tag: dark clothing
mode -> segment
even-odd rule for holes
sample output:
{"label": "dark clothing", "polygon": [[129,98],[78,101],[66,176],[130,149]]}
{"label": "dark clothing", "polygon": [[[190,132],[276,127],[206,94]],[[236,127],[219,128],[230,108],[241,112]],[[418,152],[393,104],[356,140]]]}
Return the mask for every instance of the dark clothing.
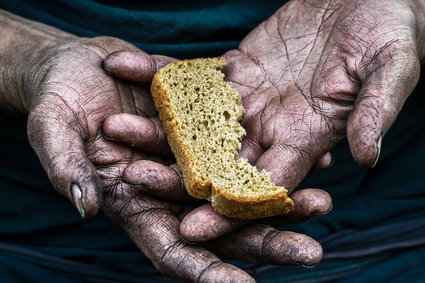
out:
{"label": "dark clothing", "polygon": [[[308,176],[301,187],[317,187],[327,190],[333,196],[334,206],[332,212],[327,215],[283,228],[305,233],[320,240],[324,247],[325,257],[322,263],[314,269],[305,269],[298,267],[260,266],[236,262],[252,274],[260,282],[313,281],[318,282],[340,279],[344,282],[368,282],[377,281],[404,282],[424,282],[425,274],[425,154],[425,115],[421,114],[425,106],[425,81],[421,80],[414,94],[410,97],[395,124],[384,139],[380,161],[373,170],[356,165],[351,156],[346,141],[341,142],[333,151],[335,160],[332,168]],[[54,191],[26,138],[26,118],[0,112],[0,282],[26,281],[69,282],[89,281],[168,282],[137,249],[126,234],[103,214],[83,221],[70,202]],[[54,26],[81,36],[109,35],[125,39],[147,52],[185,58],[215,56],[237,46],[239,41],[258,24],[274,13],[286,1],[139,1],[119,1],[69,1],[40,1],[30,0],[0,1],[0,7],[18,15]]]}

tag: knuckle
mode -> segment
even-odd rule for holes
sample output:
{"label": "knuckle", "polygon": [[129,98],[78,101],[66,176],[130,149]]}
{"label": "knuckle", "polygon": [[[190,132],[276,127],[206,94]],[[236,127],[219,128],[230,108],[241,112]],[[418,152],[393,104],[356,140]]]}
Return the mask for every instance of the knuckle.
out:
{"label": "knuckle", "polygon": [[161,247],[153,261],[155,265],[161,273],[171,276],[171,277],[183,279],[187,282],[197,282],[195,271],[199,268],[195,265],[199,264],[194,257],[194,255],[190,254],[186,251],[184,251],[185,244],[184,241],[179,240],[175,240],[166,244]]}
{"label": "knuckle", "polygon": [[223,265],[224,263],[219,260],[214,260],[216,261],[209,262],[211,263],[207,266],[198,274],[195,282],[198,283],[204,283],[211,282],[211,277],[209,274],[213,273],[215,269],[216,269]]}
{"label": "knuckle", "polygon": [[266,227],[264,230],[265,235],[263,238],[262,244],[261,245],[261,249],[259,253],[260,256],[267,255],[271,253],[269,252],[273,249],[274,243],[274,241],[279,234],[278,230],[275,229],[271,227]]}

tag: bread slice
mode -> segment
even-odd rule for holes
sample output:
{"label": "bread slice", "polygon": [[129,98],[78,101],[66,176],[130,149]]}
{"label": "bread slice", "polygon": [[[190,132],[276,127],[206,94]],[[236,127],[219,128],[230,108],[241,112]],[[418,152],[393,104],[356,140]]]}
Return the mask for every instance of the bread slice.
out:
{"label": "bread slice", "polygon": [[151,88],[155,104],[172,150],[176,157],[178,166],[182,173],[188,193],[195,198],[206,199],[210,200],[215,210],[226,216],[244,219],[252,219],[288,213],[293,209],[293,201],[287,197],[287,192],[283,187],[277,186],[272,182],[270,173],[264,171],[260,172],[245,159],[238,157],[238,150],[241,146],[241,139],[246,132],[238,122],[244,112],[240,96],[236,90],[228,83],[224,81],[224,74],[220,71],[226,64],[225,59],[220,57],[186,60],[172,63],[161,69],[155,74]]}

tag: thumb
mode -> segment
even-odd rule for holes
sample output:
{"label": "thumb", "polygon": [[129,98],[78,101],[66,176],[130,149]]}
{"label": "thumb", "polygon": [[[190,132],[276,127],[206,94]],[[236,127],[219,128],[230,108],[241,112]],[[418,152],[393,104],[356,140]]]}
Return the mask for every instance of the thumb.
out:
{"label": "thumb", "polygon": [[362,83],[360,90],[354,104],[354,109],[349,115],[347,127],[347,134],[348,140],[352,154],[355,160],[361,164],[372,167],[376,165],[380,154],[382,138],[394,122],[404,103],[415,87],[419,78],[420,69],[420,65],[416,49],[409,46],[397,46],[397,50],[391,46],[386,50],[382,50],[376,57],[373,62],[366,66],[363,72],[358,73],[359,78]]}
{"label": "thumb", "polygon": [[95,167],[86,156],[82,133],[81,129],[77,127],[72,111],[68,108],[64,107],[59,107],[46,102],[51,94],[45,94],[37,105],[35,105],[29,116],[27,128],[29,140],[31,145],[37,154],[53,186],[63,195],[70,199],[80,213],[83,218],[94,216],[99,210],[101,203],[101,182]]}
{"label": "thumb", "polygon": [[170,57],[159,55],[149,55],[142,51],[118,51],[110,54],[105,58],[102,64],[103,69],[108,73],[114,76],[133,82],[145,84],[149,84],[157,70],[176,60]]}
{"label": "thumb", "polygon": [[273,182],[280,186],[283,186],[291,193],[295,188],[304,178],[309,172],[312,167],[315,163],[327,151],[315,146],[306,146],[298,144],[285,144],[281,143],[272,146],[259,158],[255,165],[260,170],[265,170],[271,173],[271,175]]}

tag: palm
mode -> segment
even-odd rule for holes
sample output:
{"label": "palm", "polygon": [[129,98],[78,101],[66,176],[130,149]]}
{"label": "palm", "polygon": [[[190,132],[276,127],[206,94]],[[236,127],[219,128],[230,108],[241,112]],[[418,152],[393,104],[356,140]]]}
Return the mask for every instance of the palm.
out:
{"label": "palm", "polygon": [[[157,268],[165,274],[189,282],[204,282],[213,279],[222,282],[252,282],[252,278],[243,271],[229,264],[223,263],[212,253],[196,245],[190,245],[182,240],[179,233],[180,219],[198,204],[183,201],[189,199],[182,186],[180,176],[163,155],[169,151],[164,134],[155,118],[157,114],[147,89],[140,86],[149,83],[156,69],[171,59],[160,56],[150,56],[117,39],[96,38],[88,41],[79,41],[62,49],[45,65],[47,70],[38,88],[40,95],[33,100],[29,118],[28,131],[30,140],[54,186],[63,194],[67,196],[90,217],[100,208],[130,234],[136,244],[152,261]],[[293,264],[299,262],[310,265],[320,260],[322,252],[319,244],[307,236],[290,233],[280,233],[270,227],[261,227],[242,230],[227,239],[223,238],[211,248],[217,252],[233,249],[232,257],[259,262],[263,261],[281,264]],[[114,57],[113,50],[137,50],[136,60],[125,61],[130,65],[137,61],[136,71],[144,78],[135,85],[106,75],[100,66],[106,55],[110,59]],[[285,241],[296,252],[286,257],[280,256],[279,246]],[[252,248],[248,250],[238,248],[237,240],[252,237],[257,240],[249,242]],[[83,191],[80,196],[73,191],[77,185]],[[270,248],[263,253],[256,252],[263,246]],[[271,243],[265,235],[276,234]],[[144,193],[145,188],[158,198]],[[149,155],[147,151],[161,154],[161,156]],[[180,201],[163,200],[162,196]],[[124,73],[129,76],[132,70],[128,70]],[[102,131],[110,138],[105,138]],[[105,63],[110,69],[114,67]],[[298,246],[299,241],[305,245]]]}
{"label": "palm", "polygon": [[[372,1],[367,1],[361,5],[351,4],[346,1],[321,1],[311,4],[305,1],[292,1],[247,36],[236,50],[229,51],[225,56],[229,63],[226,76],[235,86],[242,95],[246,113],[241,122],[248,132],[240,153],[261,168],[271,171],[276,182],[285,185],[290,191],[300,182],[317,159],[332,148],[347,132],[347,123],[352,120],[352,126],[360,124],[356,115],[350,117],[362,88],[374,74],[373,70],[386,62],[388,53],[403,48],[408,51],[414,46],[414,41],[408,41],[409,30],[406,21],[393,12],[382,13],[381,7]],[[383,133],[366,133],[350,144],[353,151],[357,150],[366,152],[365,157],[354,155],[362,164],[373,165],[376,155],[376,148],[364,148],[366,143],[376,143]],[[411,64],[404,70],[397,69],[396,76],[406,70],[404,77],[410,81],[414,81],[418,74],[411,62],[419,60],[407,52],[396,59]],[[403,8],[396,0],[393,6],[385,4],[386,9]],[[367,121],[364,130],[375,131],[371,122]],[[381,100],[378,93],[374,93],[377,101]],[[405,90],[399,95],[402,96],[410,90]],[[365,26],[355,26],[360,21]],[[384,131],[388,130],[389,125],[385,125]],[[364,19],[373,19],[365,23]]]}
{"label": "palm", "polygon": [[[118,120],[110,115],[123,113],[139,115],[134,117],[152,118],[157,114],[147,89],[109,76],[99,67],[106,56],[117,50],[137,50],[130,45],[116,39],[112,41],[115,45],[111,45],[111,39],[97,38],[84,43],[79,42],[57,55],[51,65],[40,88],[41,94],[35,101],[30,113],[28,130],[30,140],[53,184],[61,192],[76,202],[71,190],[76,182],[83,191],[83,204],[86,214],[94,215],[99,207],[125,230],[133,239],[136,245],[144,252],[163,273],[188,281],[199,281],[204,274],[218,272],[218,276],[228,276],[244,282],[251,279],[246,273],[228,264],[222,264],[218,269],[210,268],[212,262],[218,262],[218,258],[200,247],[187,245],[180,237],[178,231],[180,213],[194,206],[190,203],[167,201],[140,193],[143,185],[150,187],[173,188],[180,184],[180,176],[164,164],[168,164],[166,158],[150,155],[145,150],[167,153],[165,136],[160,129],[139,133],[149,140],[137,141],[151,143],[151,147],[138,144],[138,149],[105,138],[101,129],[106,133],[111,129],[116,138],[137,139],[137,134],[128,136],[126,131],[137,125],[125,123],[132,118],[120,115]],[[138,180],[143,183],[137,189],[122,180]],[[146,73],[152,73],[152,68],[140,68]],[[151,126],[156,122],[152,119],[146,124]],[[142,126],[141,119],[135,123]],[[188,266],[184,267],[183,261],[187,262]],[[124,129],[120,129],[120,120]],[[151,57],[144,53],[145,58]],[[189,256],[193,260],[186,260]]]}
{"label": "palm", "polygon": [[[122,184],[120,180],[124,168],[132,162],[142,159],[152,159],[145,152],[107,140],[102,134],[101,127],[105,118],[113,114],[122,113],[134,114],[148,118],[155,117],[157,113],[149,95],[148,90],[109,76],[100,68],[101,61],[113,51],[126,49],[135,50],[133,46],[122,41],[106,39],[101,38],[77,43],[64,48],[52,62],[40,89],[41,94],[31,112],[29,120],[29,136],[32,144],[47,171],[54,186],[66,194],[69,190],[70,183],[78,182],[79,186],[84,190],[96,185],[105,188],[113,188]],[[94,201],[101,196],[93,198],[87,197],[86,201]],[[59,173],[69,171],[67,177]],[[166,152],[158,146],[157,151]],[[89,202],[83,206],[90,207]],[[87,213],[93,214],[92,210]]]}

